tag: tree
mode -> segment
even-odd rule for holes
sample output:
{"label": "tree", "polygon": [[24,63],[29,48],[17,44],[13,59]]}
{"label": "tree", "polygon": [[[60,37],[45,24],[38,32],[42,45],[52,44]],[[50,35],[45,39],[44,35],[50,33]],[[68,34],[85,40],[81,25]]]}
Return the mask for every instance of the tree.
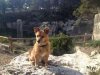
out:
{"label": "tree", "polygon": [[12,8],[13,12],[16,7],[18,10],[24,9],[23,8],[23,6],[26,0],[8,0],[9,2],[9,7]]}
{"label": "tree", "polygon": [[81,0],[80,6],[75,10],[73,14],[77,17],[87,16],[88,15],[89,17],[90,14],[94,14],[98,12],[98,10],[100,7],[100,0]]}
{"label": "tree", "polygon": [[5,14],[6,9],[7,5],[6,1],[4,0],[0,0],[0,9],[3,15],[4,14]]}

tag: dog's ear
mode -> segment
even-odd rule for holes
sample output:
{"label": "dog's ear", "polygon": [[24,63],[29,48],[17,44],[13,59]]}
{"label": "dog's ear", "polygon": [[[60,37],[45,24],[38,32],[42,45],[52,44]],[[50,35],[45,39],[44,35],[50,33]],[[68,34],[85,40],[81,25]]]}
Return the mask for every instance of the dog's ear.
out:
{"label": "dog's ear", "polygon": [[47,26],[44,30],[44,31],[47,35],[49,32],[49,28]]}
{"label": "dog's ear", "polygon": [[33,28],[35,33],[38,31],[40,31],[40,28],[39,27],[35,27]]}

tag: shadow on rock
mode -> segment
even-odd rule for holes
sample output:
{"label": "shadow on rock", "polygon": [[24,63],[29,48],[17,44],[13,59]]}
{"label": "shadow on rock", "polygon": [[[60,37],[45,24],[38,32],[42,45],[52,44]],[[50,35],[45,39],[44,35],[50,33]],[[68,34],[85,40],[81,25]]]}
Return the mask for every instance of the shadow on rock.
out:
{"label": "shadow on rock", "polygon": [[83,74],[77,71],[67,67],[68,66],[63,66],[55,64],[54,64],[51,62],[49,62],[48,70],[54,74],[55,75],[83,75]]}

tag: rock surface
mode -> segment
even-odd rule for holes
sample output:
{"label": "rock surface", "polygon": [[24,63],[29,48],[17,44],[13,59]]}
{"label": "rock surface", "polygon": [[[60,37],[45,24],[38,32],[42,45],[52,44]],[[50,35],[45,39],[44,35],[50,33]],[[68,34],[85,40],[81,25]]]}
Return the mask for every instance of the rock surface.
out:
{"label": "rock surface", "polygon": [[98,14],[96,14],[94,19],[94,23],[93,34],[93,39],[96,40],[100,40],[100,13]]}
{"label": "rock surface", "polygon": [[18,56],[11,60],[11,62],[7,65],[4,66],[0,68],[0,75],[100,75],[100,54],[98,54],[92,57],[90,57],[84,53],[79,50],[81,48],[77,47],[76,46],[77,52],[73,54],[65,54],[61,56],[56,56],[50,55],[48,64],[49,64],[47,69],[46,69],[42,66],[38,66],[40,67],[36,68],[30,64],[29,60],[28,62],[28,56],[27,58],[28,52],[20,55],[21,56]]}

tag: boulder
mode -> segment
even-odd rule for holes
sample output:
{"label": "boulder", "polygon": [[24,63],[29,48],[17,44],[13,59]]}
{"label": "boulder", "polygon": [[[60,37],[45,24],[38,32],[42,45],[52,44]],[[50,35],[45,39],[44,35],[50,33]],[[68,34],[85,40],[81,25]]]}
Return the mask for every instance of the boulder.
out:
{"label": "boulder", "polygon": [[2,75],[87,75],[91,74],[91,75],[95,73],[97,74],[95,75],[99,75],[100,75],[100,56],[99,54],[92,57],[90,57],[86,54],[82,52],[79,49],[81,48],[77,47],[75,48],[78,49],[76,53],[72,54],[65,54],[61,56],[56,56],[50,55],[49,57],[48,66],[47,70],[45,67],[41,66],[37,67],[37,68],[35,67],[29,62],[28,57],[28,52],[27,52],[16,57],[12,59],[10,63],[2,67],[1,66],[0,73]]}

